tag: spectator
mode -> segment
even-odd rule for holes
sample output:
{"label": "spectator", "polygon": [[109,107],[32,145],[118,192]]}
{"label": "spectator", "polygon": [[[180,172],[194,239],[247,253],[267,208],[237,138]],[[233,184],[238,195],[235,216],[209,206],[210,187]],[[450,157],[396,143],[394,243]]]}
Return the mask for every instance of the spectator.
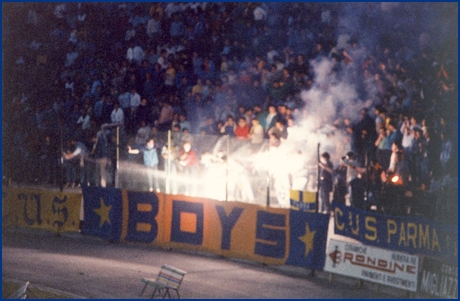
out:
{"label": "spectator", "polygon": [[130,111],[130,100],[131,94],[129,90],[127,89],[122,89],[120,94],[118,98],[118,100],[120,108],[128,114]]}
{"label": "spectator", "polygon": [[141,99],[141,103],[140,104],[135,112],[134,121],[135,124],[140,124],[143,120],[144,122],[145,120],[146,124],[151,125],[152,123],[151,112],[151,108],[148,104],[148,101],[146,97],[142,97]]}
{"label": "spectator", "polygon": [[402,135],[400,131],[396,129],[396,127],[394,121],[390,121],[388,124],[387,128],[388,128],[387,136],[388,142],[390,145],[394,143],[394,142],[399,143],[400,143],[402,139]]}
{"label": "spectator", "polygon": [[412,151],[413,151],[413,172],[411,172],[411,177],[413,186],[420,188],[424,190],[426,186],[426,181],[429,177],[425,160],[424,151],[423,144],[424,146],[423,135],[423,131],[419,128],[415,128],[414,133],[414,143]]}
{"label": "spectator", "polygon": [[192,95],[195,95],[199,93],[202,93],[204,88],[203,82],[202,78],[197,78],[196,85],[195,84],[192,88]]}
{"label": "spectator", "polygon": [[374,110],[376,116],[375,119],[375,126],[378,134],[380,132],[379,129],[385,127],[386,127],[386,110],[383,106],[379,105],[378,104],[375,108],[375,112]]}
{"label": "spectator", "polygon": [[274,62],[274,60],[275,56],[279,56],[279,54],[277,50],[276,51],[271,43],[268,47],[268,50],[266,54],[267,63],[268,65],[272,65]]}
{"label": "spectator", "polygon": [[319,197],[320,208],[318,211],[324,214],[330,214],[331,212],[330,195],[333,190],[333,175],[334,173],[333,166],[330,160],[330,156],[328,152],[325,152],[321,154],[319,165],[320,167]]}
{"label": "spectator", "polygon": [[162,31],[160,14],[158,12],[154,12],[149,20],[147,24],[147,35],[149,36],[149,40],[152,41],[160,40]]}
{"label": "spectator", "polygon": [[454,163],[458,161],[454,158],[456,151],[454,148],[454,145],[451,138],[449,136],[447,131],[441,131],[440,135],[441,139],[441,147],[440,160],[442,176],[447,174],[452,175],[456,174],[453,171],[457,168]]}
{"label": "spectator", "polygon": [[180,18],[180,15],[176,12],[173,16],[173,21],[171,22],[169,34],[173,42],[173,44],[178,44],[182,37],[184,33],[184,24]]}
{"label": "spectator", "polygon": [[227,116],[226,122],[224,124],[220,130],[220,133],[225,135],[229,135],[231,137],[235,137],[235,133],[236,125],[234,118],[231,116]]}
{"label": "spectator", "polygon": [[249,133],[249,137],[251,140],[251,148],[254,152],[260,149],[261,146],[263,142],[264,136],[264,132],[263,128],[260,124],[258,119],[254,116],[251,121],[252,125]]}
{"label": "spectator", "polygon": [[358,162],[354,153],[352,152],[348,152],[343,162],[347,167],[347,175],[346,177],[349,190],[348,196],[351,206],[364,210],[364,182],[362,176],[366,171],[365,169],[359,166]]}
{"label": "spectator", "polygon": [[393,142],[392,149],[393,147],[392,161],[389,169],[384,179],[386,183],[383,196],[385,202],[382,206],[385,214],[401,216],[407,214],[407,203],[404,197],[405,187],[407,187],[409,178],[409,170],[407,162],[405,161],[403,151]]}
{"label": "spectator", "polygon": [[202,63],[203,65],[203,60],[199,55],[197,51],[193,51],[192,55],[192,59],[193,73],[195,76],[199,75],[201,69]]}
{"label": "spectator", "polygon": [[277,137],[282,141],[286,140],[288,137],[288,133],[286,125],[286,120],[282,118],[278,118],[275,122],[275,124],[268,132],[269,134],[273,134]]}
{"label": "spectator", "polygon": [[260,79],[256,78],[252,80],[252,84],[250,88],[248,88],[248,99],[247,106],[251,107],[252,108],[257,105],[260,106],[262,105],[265,99],[266,94],[260,84]]}
{"label": "spectator", "polygon": [[132,87],[130,91],[131,91],[130,96],[130,114],[133,115],[141,103],[141,98],[139,94],[137,93],[137,89],[134,87]]}
{"label": "spectator", "polygon": [[164,93],[167,95],[173,95],[175,92],[176,88],[175,84],[176,70],[172,61],[168,61],[166,70],[164,74],[165,78],[164,83]]}
{"label": "spectator", "polygon": [[[365,145],[367,141],[364,140],[366,139],[369,141],[375,141],[377,137],[377,133],[375,127],[375,121],[369,116],[367,108],[361,109],[359,121],[356,123],[353,129],[354,141],[354,150],[355,148],[357,158],[361,165],[364,165],[365,161]],[[363,136],[363,130],[365,130],[367,135]]]}
{"label": "spectator", "polygon": [[160,52],[160,56],[157,61],[158,64],[161,69],[162,70],[166,70],[168,66],[167,63],[167,53],[165,49],[162,49]]}
{"label": "spectator", "polygon": [[196,195],[196,190],[197,186],[195,182],[197,171],[198,173],[198,160],[195,152],[192,148],[190,142],[186,141],[183,145],[183,147],[180,152],[179,163],[183,168],[183,172],[186,178],[185,189],[185,195],[189,195],[193,196]]}
{"label": "spectator", "polygon": [[[69,187],[69,184],[72,188],[77,187],[81,187],[81,185],[86,185],[87,176],[85,166],[85,159],[88,154],[88,150],[84,143],[80,142],[76,138],[72,138],[68,143],[69,149],[65,152],[62,153],[64,161],[64,169],[66,170],[67,180],[66,187]],[[77,179],[79,176],[79,182]],[[73,149],[73,151],[70,150]]]}
{"label": "spectator", "polygon": [[79,127],[78,135],[82,141],[85,141],[88,135],[88,131],[90,130],[91,125],[90,121],[91,121],[90,115],[87,109],[83,108],[81,110],[81,114],[78,120],[77,119],[77,124],[81,125],[80,129]]}
{"label": "spectator", "polygon": [[249,139],[249,126],[245,118],[243,117],[239,117],[237,127],[236,125],[235,132],[235,136],[236,138],[241,140],[245,140]]}
{"label": "spectator", "polygon": [[192,89],[193,87],[190,82],[189,77],[185,76],[183,76],[179,85],[175,85],[177,86],[177,93],[182,103],[184,103],[188,93],[189,93],[190,90],[190,93],[192,96]]}
{"label": "spectator", "polygon": [[217,127],[213,116],[208,116],[205,120],[203,126],[200,127],[200,133],[203,135],[218,135],[217,131]]}
{"label": "spectator", "polygon": [[266,117],[261,120],[261,124],[264,128],[266,134],[270,128],[271,129],[274,125],[278,115],[276,109],[275,105],[271,104],[268,107],[268,111],[265,115]]}
{"label": "spectator", "polygon": [[347,173],[347,168],[344,162],[345,158],[347,157],[342,157],[339,162],[339,164],[335,170],[334,171],[334,179],[333,196],[333,200],[343,205],[346,205],[346,197],[348,188],[347,187],[347,177],[346,179]]}
{"label": "spectator", "polygon": [[111,114],[111,122],[114,123],[119,124],[121,129],[125,128],[124,127],[124,113],[120,106],[118,102],[115,102],[114,104],[114,108]]}
{"label": "spectator", "polygon": [[94,172],[94,178],[96,185],[102,187],[106,187],[107,183],[108,165],[110,161],[110,148],[109,144],[111,142],[105,129],[101,129],[97,134],[92,137],[94,143],[90,155],[95,159],[96,169]]}
{"label": "spectator", "polygon": [[379,135],[376,141],[375,142],[375,146],[377,147],[376,156],[377,161],[381,164],[384,170],[388,170],[391,154],[391,145],[389,142],[387,135],[390,131],[384,128],[385,127],[380,127],[378,131],[379,131]]}
{"label": "spectator", "polygon": [[156,93],[154,84],[152,80],[151,73],[149,72],[148,71],[145,75],[145,80],[143,83],[142,94],[147,100],[149,104],[153,104],[155,96]]}
{"label": "spectator", "polygon": [[156,192],[159,193],[160,189],[158,175],[158,163],[159,163],[157,151],[155,147],[155,142],[154,138],[149,138],[146,144],[143,148],[137,149],[132,149],[130,145],[128,145],[128,152],[131,154],[138,154],[143,151],[143,159],[144,165],[147,169],[147,175],[149,188],[149,192],[154,190],[154,185],[155,183]]}
{"label": "spectator", "polygon": [[254,9],[253,14],[255,25],[258,28],[263,28],[263,27],[265,24],[267,17],[267,12],[266,8],[263,7],[263,5],[259,5]]}
{"label": "spectator", "polygon": [[132,40],[130,43],[130,46],[127,51],[126,55],[126,59],[127,59],[129,63],[135,63],[139,65],[141,64],[144,59],[144,50],[140,47],[142,46],[136,45]]}
{"label": "spectator", "polygon": [[188,122],[186,114],[185,112],[181,112],[179,115],[179,121],[180,131],[182,132],[183,129],[186,128],[190,131],[191,129],[191,125],[189,121]]}
{"label": "spectator", "polygon": [[165,131],[169,130],[172,126],[173,110],[172,106],[170,104],[169,100],[163,100],[160,115],[156,123],[155,123],[158,128],[158,130],[162,132]]}
{"label": "spectator", "polygon": [[58,143],[57,139],[51,135],[45,133],[44,139],[40,141],[39,157],[40,159],[40,174],[43,176],[42,180],[44,184],[56,184],[58,179],[57,169],[59,160],[59,156]]}
{"label": "spectator", "polygon": [[148,126],[146,121],[144,120],[142,120],[140,124],[140,128],[137,131],[137,133],[135,137],[135,144],[139,146],[142,146],[146,144],[149,137],[149,135],[151,128]]}

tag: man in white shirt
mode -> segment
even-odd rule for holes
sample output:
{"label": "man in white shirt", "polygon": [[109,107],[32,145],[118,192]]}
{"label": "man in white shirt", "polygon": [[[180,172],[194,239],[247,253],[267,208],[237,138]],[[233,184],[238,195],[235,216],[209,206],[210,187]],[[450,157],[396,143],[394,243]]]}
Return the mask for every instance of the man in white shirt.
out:
{"label": "man in white shirt", "polygon": [[131,89],[130,98],[130,103],[131,115],[133,115],[138,106],[141,104],[141,98],[139,94],[137,92],[135,88],[133,88]]}
{"label": "man in white shirt", "polygon": [[111,117],[111,122],[114,123],[119,123],[120,125],[120,129],[123,129],[124,123],[124,113],[122,109],[120,108],[120,104],[117,102],[115,102],[113,112],[112,110]]}
{"label": "man in white shirt", "polygon": [[400,131],[402,134],[402,139],[401,143],[405,153],[406,154],[411,152],[415,138],[413,137],[415,136],[414,131],[414,125],[411,125],[409,121],[409,116],[404,116],[405,120],[401,126]]}
{"label": "man in white shirt", "polygon": [[253,15],[256,27],[258,28],[262,28],[267,18],[267,11],[263,8],[260,6],[258,6],[254,9],[253,14]]}
{"label": "man in white shirt", "polygon": [[139,46],[134,44],[134,42],[130,42],[130,47],[128,48],[126,57],[127,59],[130,63],[135,62],[139,65],[140,65],[144,58],[144,53],[143,49]]}
{"label": "man in white shirt", "polygon": [[81,111],[81,115],[77,121],[77,124],[81,124],[81,130],[84,132],[90,129],[91,124],[90,121],[90,114],[89,114],[87,109],[83,108]]}
{"label": "man in white shirt", "polygon": [[160,57],[158,58],[157,62],[161,67],[162,70],[166,70],[167,66],[167,51],[164,49],[162,49],[160,53]]}
{"label": "man in white shirt", "polygon": [[279,55],[278,51],[276,51],[273,47],[273,45],[269,45],[269,50],[268,50],[266,55],[267,59],[267,64],[271,66],[274,62],[274,57]]}

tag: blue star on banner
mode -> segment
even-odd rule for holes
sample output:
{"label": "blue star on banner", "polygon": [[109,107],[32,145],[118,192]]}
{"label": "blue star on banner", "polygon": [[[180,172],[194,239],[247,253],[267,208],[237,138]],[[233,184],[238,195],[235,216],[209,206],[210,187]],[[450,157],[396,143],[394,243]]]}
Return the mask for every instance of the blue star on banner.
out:
{"label": "blue star on banner", "polygon": [[122,210],[122,195],[120,189],[111,188],[89,187],[82,187],[83,194],[84,214],[85,219],[81,231],[82,234],[96,236],[106,239],[118,241],[120,240],[121,232]]}
{"label": "blue star on banner", "polygon": [[323,270],[326,256],[326,247],[329,219],[329,215],[294,210],[290,210],[290,242],[289,255],[286,261],[287,265],[301,266],[310,269],[314,269],[319,271]]}

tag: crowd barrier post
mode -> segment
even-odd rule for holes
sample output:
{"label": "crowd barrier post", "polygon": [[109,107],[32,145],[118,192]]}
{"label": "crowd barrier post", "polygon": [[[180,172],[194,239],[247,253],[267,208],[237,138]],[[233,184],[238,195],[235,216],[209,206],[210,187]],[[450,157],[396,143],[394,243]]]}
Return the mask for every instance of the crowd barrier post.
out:
{"label": "crowd barrier post", "polygon": [[[319,192],[320,174],[320,143],[318,143],[317,146],[317,187],[315,198],[316,208],[315,212],[318,213],[319,211]],[[313,278],[316,275],[314,266],[310,274]]]}
{"label": "crowd barrier post", "polygon": [[[365,172],[366,182],[365,199],[366,203],[369,204],[369,188],[370,184],[369,177],[369,172],[370,164],[369,159],[368,152],[366,149],[365,154],[365,158],[366,174]],[[369,207],[370,209],[370,206]]]}
{"label": "crowd barrier post", "polygon": [[118,188],[119,188],[119,166],[120,148],[120,126],[117,126],[116,129],[116,157],[115,176],[115,187]]}
{"label": "crowd barrier post", "polygon": [[[267,193],[266,206],[269,207],[270,207],[270,176],[271,178],[270,172],[270,168],[268,169],[267,178]],[[271,158],[270,156],[271,154],[270,143],[268,143],[268,162],[271,162]]]}
{"label": "crowd barrier post", "polygon": [[229,168],[230,150],[230,137],[227,133],[226,138],[226,150],[227,154],[226,167],[226,187],[225,200],[228,201],[228,193],[229,175]]}
{"label": "crowd barrier post", "polygon": [[317,146],[317,186],[315,198],[316,208],[316,213],[320,212],[319,211],[319,193],[320,175],[320,164],[319,166],[320,160],[320,143],[318,143]]}
{"label": "crowd barrier post", "polygon": [[171,153],[172,149],[171,140],[171,130],[168,130],[167,135],[167,155],[165,167],[166,167],[165,186],[165,192],[167,193],[171,191]]}
{"label": "crowd barrier post", "polygon": [[60,172],[60,181],[59,188],[60,192],[63,192],[64,184],[64,177],[63,158],[63,151],[64,153],[63,146],[63,132],[62,123],[60,119],[59,120],[60,138],[60,158],[59,162]]}

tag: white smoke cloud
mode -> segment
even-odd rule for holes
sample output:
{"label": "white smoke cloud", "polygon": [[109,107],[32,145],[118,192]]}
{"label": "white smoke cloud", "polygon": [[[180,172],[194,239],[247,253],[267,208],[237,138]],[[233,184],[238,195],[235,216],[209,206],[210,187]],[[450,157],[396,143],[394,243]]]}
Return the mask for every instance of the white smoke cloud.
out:
{"label": "white smoke cloud", "polygon": [[[335,35],[335,43],[340,46],[336,49],[344,48],[353,61],[347,64],[341,61],[341,68],[336,68],[337,62],[329,57],[317,58],[309,61],[314,73],[314,81],[311,89],[300,92],[300,98],[305,103],[306,116],[296,122],[302,128],[303,141],[307,141],[308,148],[302,151],[310,156],[316,156],[316,144],[321,143],[321,152],[329,151],[334,159],[341,156],[350,150],[350,136],[333,126],[334,122],[348,118],[352,123],[357,122],[362,108],[368,108],[372,116],[374,106],[380,101],[377,96],[378,90],[372,74],[367,78],[363,77],[362,63],[370,55],[376,53],[376,46],[385,47],[391,47],[395,39],[403,38],[403,42],[416,49],[419,45],[428,46],[435,42],[428,33],[431,25],[425,24],[426,20],[433,20],[433,15],[430,11],[430,5],[413,3],[344,3],[338,13],[338,26]],[[356,47],[352,47],[349,43],[353,38],[357,43]],[[392,50],[394,55],[398,49],[396,45]],[[415,35],[407,34],[414,31]]]}
{"label": "white smoke cloud", "polygon": [[[409,44],[415,51],[427,47],[434,47],[436,42],[443,38],[432,39],[433,28],[439,28],[438,32],[444,33],[442,26],[437,26],[432,22],[435,15],[430,4],[406,3],[344,3],[340,10],[336,38],[337,50],[344,48],[354,61],[348,65],[342,65],[339,71],[335,70],[336,62],[329,58],[315,59],[309,62],[314,71],[314,82],[310,90],[301,92],[300,97],[305,104],[307,112],[307,118],[298,123],[302,125],[307,141],[318,142],[326,149],[340,148],[344,149],[349,148],[348,135],[336,130],[332,127],[333,121],[348,118],[353,122],[357,122],[361,108],[368,108],[372,115],[372,108],[380,101],[377,96],[378,90],[374,82],[373,77],[363,78],[362,63],[367,56],[375,52],[376,46],[385,47],[392,47],[394,42],[401,37],[405,40],[397,42]],[[357,41],[357,48],[351,49],[347,43],[353,36]],[[398,50],[397,47],[392,49],[393,54]],[[437,24],[444,24],[440,20]]]}

